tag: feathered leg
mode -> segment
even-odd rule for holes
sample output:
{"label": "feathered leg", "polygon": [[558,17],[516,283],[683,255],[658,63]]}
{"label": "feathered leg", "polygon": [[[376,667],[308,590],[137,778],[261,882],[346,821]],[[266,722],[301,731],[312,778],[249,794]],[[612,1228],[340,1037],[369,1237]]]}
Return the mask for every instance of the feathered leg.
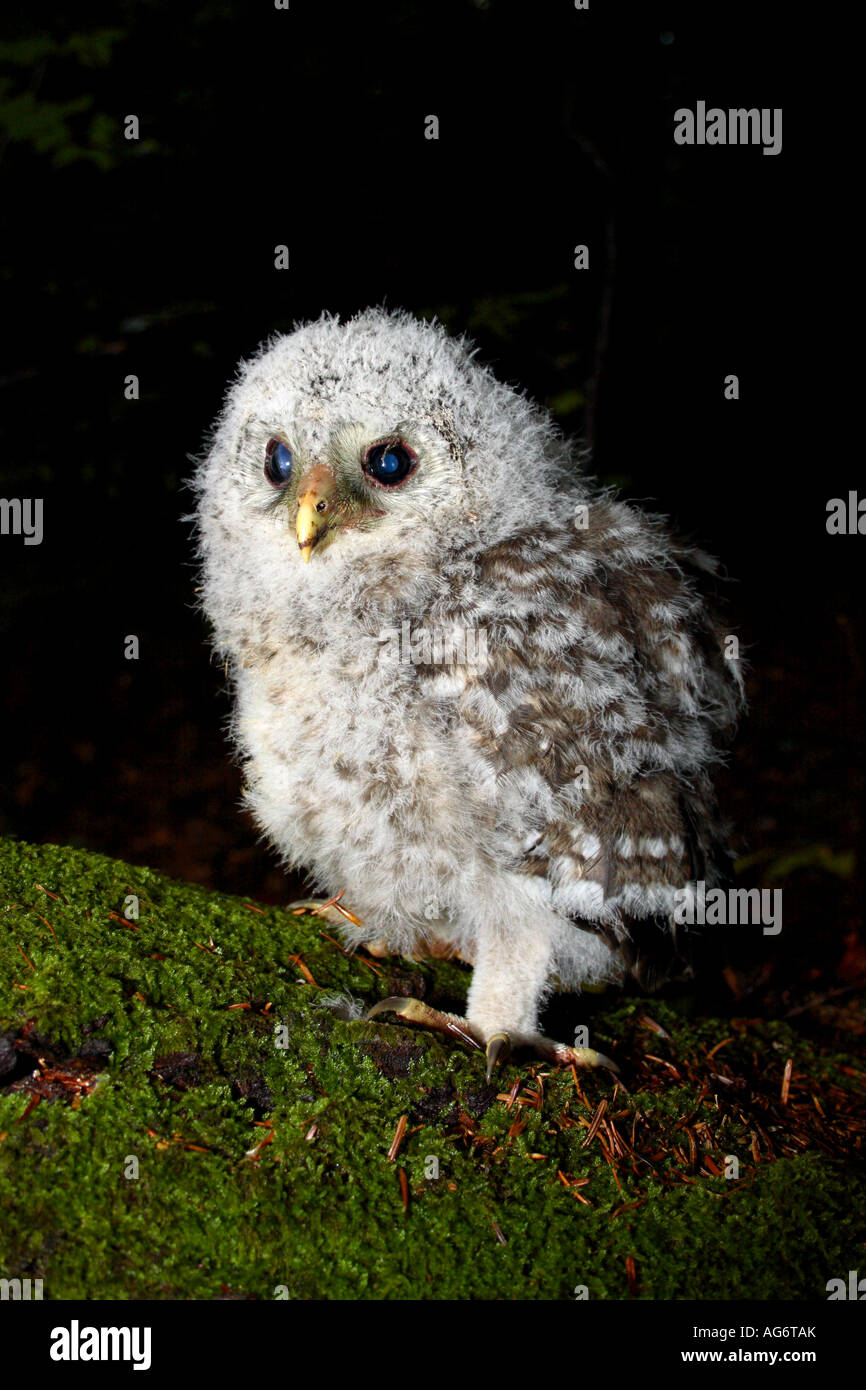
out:
{"label": "feathered leg", "polygon": [[478,947],[465,1017],[439,1011],[414,998],[393,996],[380,1001],[366,1014],[367,1020],[391,1011],[408,1021],[440,1031],[485,1050],[488,1082],[498,1062],[504,1062],[515,1048],[526,1048],[552,1064],[607,1068],[616,1073],[619,1069],[613,1061],[595,1049],[575,1047],[552,1040],[537,1031],[538,1008],[546,990],[550,972],[550,950],[545,936],[535,924],[517,939],[512,925],[505,937],[499,932],[485,934]]}

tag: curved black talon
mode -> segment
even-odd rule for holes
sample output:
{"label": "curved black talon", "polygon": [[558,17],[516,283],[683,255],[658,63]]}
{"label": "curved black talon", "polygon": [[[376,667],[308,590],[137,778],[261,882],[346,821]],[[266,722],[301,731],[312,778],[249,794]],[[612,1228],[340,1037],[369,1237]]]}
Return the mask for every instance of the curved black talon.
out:
{"label": "curved black talon", "polygon": [[509,1036],[504,1033],[498,1033],[491,1036],[487,1043],[486,1050],[486,1058],[487,1064],[486,1079],[489,1084],[497,1063],[504,1063],[511,1054],[511,1042]]}

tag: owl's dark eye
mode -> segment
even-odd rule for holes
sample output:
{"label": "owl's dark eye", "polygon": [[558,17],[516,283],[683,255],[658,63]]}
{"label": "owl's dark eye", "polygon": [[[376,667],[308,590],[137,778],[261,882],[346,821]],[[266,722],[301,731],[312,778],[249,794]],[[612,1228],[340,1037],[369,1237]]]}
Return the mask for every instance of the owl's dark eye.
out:
{"label": "owl's dark eye", "polygon": [[282,487],[290,479],[292,468],[292,454],[285,444],[273,438],[267,443],[264,471],[266,477],[271,484],[276,487]]}
{"label": "owl's dark eye", "polygon": [[417,467],[417,456],[403,444],[398,442],[375,444],[367,452],[364,462],[364,470],[371,479],[384,486],[395,486],[403,482]]}

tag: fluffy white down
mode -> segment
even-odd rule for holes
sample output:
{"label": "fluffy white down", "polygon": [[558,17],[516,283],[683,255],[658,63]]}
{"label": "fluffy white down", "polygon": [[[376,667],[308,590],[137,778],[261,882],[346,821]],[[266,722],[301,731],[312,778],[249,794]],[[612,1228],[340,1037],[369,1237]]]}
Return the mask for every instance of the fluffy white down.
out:
{"label": "fluffy white down", "polygon": [[[580,827],[593,791],[544,771],[558,725],[538,734],[539,759],[504,768],[494,752],[540,689],[563,707],[563,727],[573,732],[577,716],[594,721],[572,760],[601,755],[609,786],[659,774],[693,788],[716,758],[714,733],[730,726],[739,698],[739,670],[728,683],[706,663],[690,633],[700,603],[686,581],[653,602],[652,679],[635,659],[635,616],[625,606],[618,630],[594,620],[589,581],[600,573],[679,573],[659,523],[596,491],[572,464],[567,447],[546,414],[475,362],[467,344],[405,314],[373,310],[342,324],[330,315],[269,342],[239,371],[194,479],[204,607],[236,693],[232,732],[244,763],[249,804],[263,832],[289,865],[308,871],[318,890],[342,891],[365,926],[348,931],[349,940],[382,940],[399,953],[423,952],[424,943],[442,937],[476,964],[468,1014],[481,1032],[532,1033],[541,1001],[555,980],[569,988],[620,976],[622,967],[608,940],[575,924],[575,918],[627,932],[627,918],[672,911],[674,893],[690,876],[663,870],[666,855],[683,856],[682,827],[624,823],[612,833],[618,864],[652,866],[611,893],[589,868],[600,856],[598,829]],[[377,500],[385,513],[373,527],[347,530],[303,564],[289,507],[280,507],[261,470],[266,442],[275,433],[286,439],[301,467],[335,459],[351,470],[369,441],[397,433],[414,447],[421,463],[413,483]],[[508,653],[507,680],[482,680],[472,667],[453,663],[433,672],[384,657],[384,648],[406,621],[413,631],[455,624],[484,630],[489,649]],[[551,597],[541,600],[536,569],[511,558],[490,561],[491,546],[528,536],[543,521],[546,533],[533,549]],[[584,552],[574,546],[576,506],[597,507],[604,501],[607,533]],[[658,689],[665,688],[664,733],[651,747],[640,732]],[[555,599],[563,583],[587,592],[586,606],[573,609]],[[560,854],[551,826],[574,825],[573,843]],[[545,870],[531,867],[543,850]]]}

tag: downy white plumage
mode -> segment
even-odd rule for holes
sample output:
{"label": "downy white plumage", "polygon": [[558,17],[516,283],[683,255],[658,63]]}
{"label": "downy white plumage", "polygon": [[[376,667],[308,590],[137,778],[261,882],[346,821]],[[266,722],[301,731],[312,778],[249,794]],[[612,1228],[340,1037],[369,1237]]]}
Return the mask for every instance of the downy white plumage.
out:
{"label": "downy white plumage", "polygon": [[[676,892],[698,877],[717,882],[722,834],[709,775],[742,701],[742,677],[700,595],[700,573],[713,563],[674,540],[662,524],[594,486],[546,413],[480,366],[466,343],[404,313],[369,310],[342,324],[330,315],[270,341],[239,372],[194,479],[203,604],[236,692],[232,732],[244,762],[249,806],[287,866],[304,869],[328,896],[342,890],[364,925],[345,927],[348,940],[408,955],[446,946],[475,966],[463,1031],[487,1048],[490,1065],[510,1045],[527,1044],[554,1061],[592,1061],[596,1054],[550,1042],[538,1033],[538,1011],[548,990],[655,973],[650,940],[666,938]],[[450,1029],[453,1021],[410,1001],[390,1002],[408,1018]]]}

